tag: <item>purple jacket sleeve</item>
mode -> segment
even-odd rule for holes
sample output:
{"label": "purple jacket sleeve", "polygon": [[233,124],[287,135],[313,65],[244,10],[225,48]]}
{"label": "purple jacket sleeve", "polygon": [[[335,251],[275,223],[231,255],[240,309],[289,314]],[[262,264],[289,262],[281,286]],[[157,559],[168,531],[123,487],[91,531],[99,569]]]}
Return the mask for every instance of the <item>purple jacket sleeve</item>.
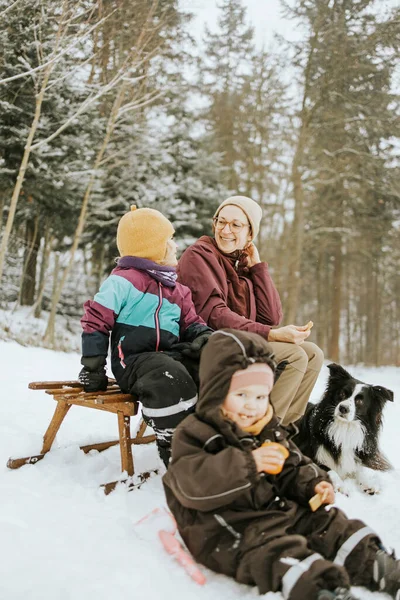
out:
{"label": "purple jacket sleeve", "polygon": [[[178,270],[180,281],[190,288],[197,312],[212,329],[231,328],[257,333],[267,338],[272,325],[277,323],[273,320],[266,324],[268,310],[259,308],[258,312],[265,323],[253,321],[235,313],[228,307],[223,288],[226,281],[226,274],[212,251],[200,250],[194,247],[189,247],[181,257]],[[257,289],[261,284],[265,273],[260,274],[256,271],[255,276]],[[263,298],[259,289],[256,293],[256,300]],[[268,290],[262,294],[268,294]]]}

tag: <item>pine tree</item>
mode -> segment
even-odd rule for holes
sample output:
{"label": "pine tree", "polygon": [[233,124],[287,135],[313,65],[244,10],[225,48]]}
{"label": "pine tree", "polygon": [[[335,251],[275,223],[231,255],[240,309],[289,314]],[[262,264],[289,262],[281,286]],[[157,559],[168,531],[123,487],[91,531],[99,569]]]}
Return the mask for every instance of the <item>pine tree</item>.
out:
{"label": "pine tree", "polygon": [[135,203],[138,207],[151,206],[160,210],[173,221],[176,228],[178,242],[182,249],[205,231],[210,231],[211,216],[226,189],[220,184],[221,176],[220,156],[210,151],[194,110],[188,108],[193,94],[193,86],[187,82],[184,76],[184,65],[193,60],[191,54],[193,41],[185,34],[186,15],[177,12],[174,19],[168,21],[164,35],[165,43],[151,62],[147,71],[145,85],[148,92],[161,93],[161,97],[139,111],[125,112],[119,121],[104,161],[104,174],[92,199],[89,217],[83,241],[86,245],[92,241],[93,289],[97,285],[103,274],[111,268],[117,252],[115,244],[115,232],[119,218]]}
{"label": "pine tree", "polygon": [[[72,233],[72,223],[77,210],[76,199],[84,183],[84,175],[78,178],[70,172],[79,164],[81,174],[85,171],[96,131],[93,120],[84,115],[79,123],[72,124],[70,128],[61,134],[57,142],[40,148],[36,152],[32,152],[25,176],[15,217],[15,226],[25,238],[25,253],[20,301],[24,304],[32,304],[34,299],[37,254],[48,222],[56,239]],[[35,100],[38,90],[40,71],[29,76],[9,81],[0,85],[0,101],[2,108],[0,119],[0,177],[3,219],[7,215],[9,202],[18,172],[35,110]],[[17,5],[7,13],[8,27],[0,29],[0,44],[3,50],[0,65],[1,79],[8,79],[40,66],[39,58],[49,52],[54,42],[55,31],[53,22],[44,20],[41,2],[33,2],[27,7],[22,4]],[[53,81],[43,101],[39,132],[43,138],[50,134],[83,100],[81,87],[68,73],[83,62],[81,53],[72,53],[60,59],[53,72]],[[46,7],[50,12],[58,8],[58,2],[52,2]]]}
{"label": "pine tree", "polygon": [[246,23],[246,11],[240,0],[223,0],[220,6],[220,16],[218,20],[218,31],[214,33],[206,28],[205,43],[205,54],[200,63],[201,75],[199,85],[201,91],[207,100],[207,105],[204,111],[204,118],[210,137],[211,148],[222,155],[225,172],[224,184],[232,191],[237,190],[240,182],[239,165],[243,158],[238,140],[240,136],[240,123],[243,118],[242,105],[244,86],[249,76],[250,70],[250,62],[254,51],[253,40],[253,28]]}
{"label": "pine tree", "polygon": [[[364,318],[368,324],[364,333],[366,346],[379,345],[380,332],[375,328],[381,317],[379,306],[380,289],[379,265],[383,241],[393,224],[394,181],[392,136],[399,133],[398,102],[391,89],[396,59],[396,48],[398,43],[397,16],[393,15],[382,19],[373,11],[374,3],[370,0],[354,3],[347,0],[336,0],[330,3],[302,0],[295,5],[294,14],[305,21],[310,31],[306,45],[307,53],[303,65],[307,86],[302,109],[302,124],[307,126],[304,151],[301,156],[300,170],[302,181],[307,190],[307,206],[303,207],[309,216],[307,236],[315,239],[315,244],[310,244],[309,249],[315,248],[314,261],[324,260],[318,271],[320,277],[329,276],[324,285],[317,286],[326,290],[319,300],[324,301],[328,322],[319,324],[330,331],[327,347],[329,358],[339,360],[339,341],[345,308],[358,305],[358,317]],[[365,307],[359,301],[360,289],[352,296],[344,282],[358,276],[360,261],[368,271],[367,287],[368,301]],[[310,265],[310,255],[303,254],[303,269]],[[359,250],[366,241],[361,262]],[[306,282],[305,288],[308,294],[310,289]],[[298,284],[301,276],[295,274]],[[307,281],[302,271],[302,280]],[[302,244],[299,251],[306,249]]]}

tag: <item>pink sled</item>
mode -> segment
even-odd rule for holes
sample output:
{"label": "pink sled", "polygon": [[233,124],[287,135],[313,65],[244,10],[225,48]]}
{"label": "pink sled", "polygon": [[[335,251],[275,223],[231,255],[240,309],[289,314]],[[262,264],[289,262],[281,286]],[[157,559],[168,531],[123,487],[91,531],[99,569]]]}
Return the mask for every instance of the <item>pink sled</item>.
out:
{"label": "pink sled", "polygon": [[176,559],[179,564],[183,567],[188,574],[197,584],[202,585],[206,584],[206,579],[204,575],[198,567],[196,563],[189,553],[185,550],[178,540],[174,535],[169,532],[161,529],[158,533],[160,539],[166,551]]}

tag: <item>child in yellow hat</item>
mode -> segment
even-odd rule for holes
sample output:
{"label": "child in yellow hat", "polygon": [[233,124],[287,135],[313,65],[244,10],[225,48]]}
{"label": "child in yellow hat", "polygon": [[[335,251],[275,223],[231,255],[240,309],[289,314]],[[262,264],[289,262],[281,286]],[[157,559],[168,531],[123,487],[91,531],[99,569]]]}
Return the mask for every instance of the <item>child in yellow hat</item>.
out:
{"label": "child in yellow hat", "polygon": [[202,348],[212,331],[196,313],[189,288],[176,281],[177,247],[173,239],[174,229],[170,221],[156,209],[131,207],[130,212],[121,217],[117,232],[117,244],[120,255],[117,265],[93,299],[84,304],[85,311],[81,321],[83,329],[82,340],[82,369],[78,377],[86,391],[99,391],[107,388],[106,361],[111,333],[111,367],[117,382],[123,392],[137,395],[142,404],[142,414],[145,420],[154,430],[160,456],[166,466],[169,462],[171,439],[176,426],[189,414],[193,412],[197,401],[196,372],[192,364],[197,362]]}

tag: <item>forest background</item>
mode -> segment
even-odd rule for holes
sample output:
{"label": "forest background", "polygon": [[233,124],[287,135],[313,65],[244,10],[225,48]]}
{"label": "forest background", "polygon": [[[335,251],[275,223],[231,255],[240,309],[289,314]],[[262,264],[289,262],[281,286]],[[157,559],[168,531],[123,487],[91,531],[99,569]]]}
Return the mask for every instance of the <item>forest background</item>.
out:
{"label": "forest background", "polygon": [[157,207],[173,221],[180,251],[210,229],[211,218],[217,205],[230,193],[248,195],[261,204],[265,216],[257,243],[262,259],[268,262],[284,306],[284,323],[314,321],[313,339],[331,360],[353,363],[400,365],[400,147],[399,78],[400,9],[372,0],[292,0],[281,3],[283,15],[296,35],[261,47],[246,13],[246,0],[220,0],[216,22],[209,23],[200,42],[195,33],[190,1],[163,0],[0,0],[0,337],[60,349],[71,349],[65,331],[76,340],[83,302],[94,293],[113,266],[117,252],[115,241],[117,221],[132,205]]}

